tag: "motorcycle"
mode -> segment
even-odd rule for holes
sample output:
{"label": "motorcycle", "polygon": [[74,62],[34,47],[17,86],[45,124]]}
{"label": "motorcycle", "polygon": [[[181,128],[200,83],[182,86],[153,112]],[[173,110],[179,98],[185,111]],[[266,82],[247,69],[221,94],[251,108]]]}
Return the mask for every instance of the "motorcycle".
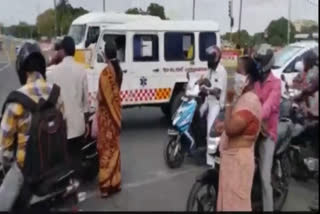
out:
{"label": "motorcycle", "polygon": [[181,99],[182,103],[181,104],[172,118],[172,128],[169,128],[168,131],[169,140],[164,147],[164,158],[167,165],[171,168],[179,168],[183,164],[185,156],[188,152],[192,157],[196,150],[197,151],[201,151],[200,147],[205,149],[206,137],[206,132],[207,128],[205,119],[201,118],[199,110],[199,105],[203,102],[203,98],[200,94],[200,87],[197,83],[187,89],[185,95]]}
{"label": "motorcycle", "polygon": [[[46,180],[40,183],[35,187],[31,190],[28,185],[23,185],[22,189],[12,208],[12,212],[18,212],[23,211],[27,209],[34,212],[39,211],[53,211],[58,210],[58,207],[64,206],[67,199],[72,203],[73,211],[77,211],[76,204],[81,201],[85,200],[85,194],[78,192],[80,186],[80,182],[74,177],[75,171],[73,170],[64,170],[64,171],[52,178],[51,177],[49,182]],[[0,185],[2,185],[3,180],[10,167],[1,163],[0,166]],[[39,194],[36,192],[41,192],[45,189],[47,194]]]}
{"label": "motorcycle", "polygon": [[[210,148],[213,146],[209,143],[211,142],[215,145],[220,141],[220,137],[214,129],[209,141],[207,156],[207,162],[211,167],[199,176],[197,178],[190,191],[187,202],[186,211],[192,211],[203,212],[216,211],[216,206],[218,194],[220,159],[219,151]],[[278,141],[275,150],[272,172],[272,182],[274,202],[274,210],[279,211],[281,210],[286,200],[288,193],[291,174],[291,165],[289,157],[289,150],[293,132],[296,127],[293,124],[289,115],[284,113],[281,116],[279,129],[280,131]],[[261,182],[259,168],[259,156],[257,150],[258,146],[258,142],[255,146],[255,169],[254,178],[251,195],[252,207],[253,211],[262,211],[262,203]],[[288,101],[287,99],[282,99],[281,106],[282,109],[287,109]]]}

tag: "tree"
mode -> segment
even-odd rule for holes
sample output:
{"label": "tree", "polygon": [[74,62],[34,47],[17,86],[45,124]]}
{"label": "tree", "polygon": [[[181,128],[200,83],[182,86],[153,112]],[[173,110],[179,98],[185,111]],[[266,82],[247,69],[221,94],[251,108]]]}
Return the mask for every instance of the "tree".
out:
{"label": "tree", "polygon": [[[269,25],[266,30],[266,31],[268,34],[269,35],[267,40],[271,45],[278,46],[282,46],[286,44],[287,43],[288,27],[288,20],[283,17],[277,20],[273,20]],[[290,41],[293,41],[294,39],[295,33],[296,31],[294,25],[291,23],[290,22],[291,28]]]}
{"label": "tree", "polygon": [[55,34],[55,11],[52,9],[48,9],[38,16],[37,19],[36,25],[37,27],[38,33],[44,36],[51,37],[53,37]]}
{"label": "tree", "polygon": [[127,10],[126,13],[126,14],[130,14],[137,15],[137,14],[146,15],[147,13],[140,8],[131,8]]}
{"label": "tree", "polygon": [[151,3],[147,9],[147,13],[150,15],[157,16],[164,20],[166,19],[165,12],[165,11],[164,7],[160,5],[155,3]]}
{"label": "tree", "polygon": [[[249,33],[245,30],[241,30],[240,33],[239,32],[240,31],[231,34],[231,36],[233,44],[241,45],[239,46],[242,48],[244,48],[250,46],[251,42],[251,38],[252,39]],[[222,39],[228,41],[230,40],[230,33],[226,33],[226,34],[222,36]],[[239,39],[239,35],[240,34],[240,42]]]}
{"label": "tree", "polygon": [[317,25],[313,25],[311,26],[303,26],[301,29],[301,33],[308,33],[306,34],[314,33],[318,33],[319,31],[319,26]]}
{"label": "tree", "polygon": [[147,11],[145,11],[140,8],[131,8],[126,11],[126,14],[135,14],[148,15],[157,16],[161,18],[162,19],[167,19],[165,14],[165,10],[163,6],[160,5],[155,3],[152,3],[148,6]]}
{"label": "tree", "polygon": [[73,20],[82,15],[87,13],[89,12],[81,7],[79,8],[73,8],[69,3],[67,0],[60,0],[56,8],[56,11],[52,9],[49,9],[44,12],[37,17],[37,28],[40,33],[45,36],[52,37],[55,35],[55,13],[57,13],[57,17],[58,25],[57,27],[58,35],[65,34],[67,34],[71,24]]}

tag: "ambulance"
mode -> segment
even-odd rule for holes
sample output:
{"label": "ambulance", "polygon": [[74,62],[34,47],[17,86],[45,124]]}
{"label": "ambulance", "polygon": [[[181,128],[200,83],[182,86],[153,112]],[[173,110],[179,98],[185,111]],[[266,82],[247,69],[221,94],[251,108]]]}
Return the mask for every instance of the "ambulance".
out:
{"label": "ambulance", "polygon": [[189,71],[195,78],[199,78],[208,72],[206,49],[213,45],[220,46],[220,42],[219,25],[213,21],[181,21],[159,20],[149,20],[147,21],[136,21],[117,25],[115,24],[107,26],[100,34],[96,47],[96,60],[88,70],[88,79],[90,103],[93,112],[96,107],[96,101],[98,86],[98,81],[100,73],[106,65],[103,56],[105,41],[112,40],[116,43],[118,50],[117,56],[123,71],[123,81],[121,91],[122,107],[151,106],[158,106],[162,108],[163,113],[169,116],[173,114],[177,109],[184,92],[184,89],[188,80],[186,75]]}

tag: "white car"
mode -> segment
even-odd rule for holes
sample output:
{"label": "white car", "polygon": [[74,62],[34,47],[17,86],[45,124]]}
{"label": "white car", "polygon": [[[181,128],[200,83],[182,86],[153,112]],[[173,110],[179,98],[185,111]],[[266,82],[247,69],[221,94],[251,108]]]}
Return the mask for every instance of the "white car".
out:
{"label": "white car", "polygon": [[275,54],[275,61],[274,68],[272,71],[275,76],[279,78],[280,78],[283,73],[289,85],[291,85],[293,81],[293,79],[297,76],[298,72],[295,68],[296,63],[302,60],[306,53],[310,51],[314,51],[317,52],[318,50],[318,43],[315,41],[302,41],[304,42],[299,42],[291,44],[287,46]]}

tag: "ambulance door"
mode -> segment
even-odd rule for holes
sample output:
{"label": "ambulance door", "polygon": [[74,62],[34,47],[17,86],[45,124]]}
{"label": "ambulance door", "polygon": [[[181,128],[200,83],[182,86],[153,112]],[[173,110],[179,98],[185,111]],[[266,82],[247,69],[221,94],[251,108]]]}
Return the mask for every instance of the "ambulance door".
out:
{"label": "ambulance door", "polygon": [[[129,57],[127,53],[129,52],[128,46],[129,42],[129,37],[127,36],[127,32],[121,31],[106,31],[100,38],[97,47],[97,58],[96,60],[97,62],[95,66],[95,70],[97,70],[101,72],[107,65],[105,62],[105,58],[104,54],[105,44],[108,40],[114,41],[117,47],[117,59],[119,60],[120,66],[123,72],[123,80],[121,88],[121,97],[123,98],[123,91],[126,91],[131,88],[130,83],[131,85],[132,74],[128,72],[128,69]],[[122,105],[124,106],[128,104],[124,99],[122,99]]]}
{"label": "ambulance door", "polygon": [[128,73],[132,74],[131,87],[129,91],[125,91],[125,98],[130,104],[135,105],[150,104],[161,103],[164,98],[166,97],[168,92],[166,90],[162,85],[162,81],[163,71],[161,67],[160,61],[160,40],[158,32],[140,32],[131,32],[130,55],[130,66],[128,69]]}

